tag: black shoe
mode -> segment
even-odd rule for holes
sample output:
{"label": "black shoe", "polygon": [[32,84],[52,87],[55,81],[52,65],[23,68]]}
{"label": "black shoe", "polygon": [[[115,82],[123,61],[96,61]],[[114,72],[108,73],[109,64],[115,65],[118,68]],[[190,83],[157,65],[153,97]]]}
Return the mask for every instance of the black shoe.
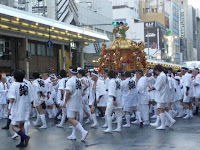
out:
{"label": "black shoe", "polygon": [[196,113],[193,113],[193,115],[198,115],[198,112],[194,112]]}
{"label": "black shoe", "polygon": [[3,130],[9,130],[9,126],[4,126],[6,127],[2,127]]}
{"label": "black shoe", "polygon": [[142,127],[143,126],[143,122],[140,122],[140,127]]}
{"label": "black shoe", "polygon": [[99,117],[104,117],[104,114],[99,114]]}
{"label": "black shoe", "polygon": [[25,147],[26,146],[22,143],[19,144],[15,146],[19,148]]}
{"label": "black shoe", "polygon": [[24,147],[27,147],[28,143],[30,139],[29,135],[24,142]]}

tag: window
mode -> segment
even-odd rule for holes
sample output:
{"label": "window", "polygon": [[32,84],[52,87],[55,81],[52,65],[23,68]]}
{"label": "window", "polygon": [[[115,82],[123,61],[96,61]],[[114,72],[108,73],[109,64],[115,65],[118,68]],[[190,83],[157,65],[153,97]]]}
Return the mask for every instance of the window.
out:
{"label": "window", "polygon": [[47,48],[47,56],[51,56],[51,49],[53,48]]}
{"label": "window", "polygon": [[46,56],[46,52],[45,45],[43,44],[37,44],[37,55],[42,56]]}
{"label": "window", "polygon": [[45,45],[41,45],[41,48],[42,56],[46,56],[46,52]]}
{"label": "window", "polygon": [[112,42],[113,40],[113,33],[106,31],[106,33],[108,37]]}
{"label": "window", "polygon": [[52,56],[53,58],[54,54],[54,48],[52,48],[54,47],[50,48],[50,56]]}
{"label": "window", "polygon": [[96,31],[100,33],[104,33],[104,30],[97,28],[95,28],[95,32]]}
{"label": "window", "polygon": [[10,40],[6,38],[0,38],[0,60],[11,60],[11,53],[12,55],[10,45]]}
{"label": "window", "polygon": [[42,55],[42,51],[41,44],[37,44],[37,55],[41,56]]}
{"label": "window", "polygon": [[28,50],[31,55],[36,55],[35,44],[36,43],[29,43],[29,49]]}
{"label": "window", "polygon": [[51,48],[47,48],[47,56],[49,56],[53,57],[54,55],[54,48],[52,46]]}

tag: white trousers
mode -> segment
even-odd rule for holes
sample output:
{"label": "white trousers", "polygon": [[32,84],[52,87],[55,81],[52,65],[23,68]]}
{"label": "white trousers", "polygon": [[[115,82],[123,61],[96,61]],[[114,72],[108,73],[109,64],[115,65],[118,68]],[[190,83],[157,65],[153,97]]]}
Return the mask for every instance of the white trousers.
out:
{"label": "white trousers", "polygon": [[143,119],[143,122],[149,121],[149,105],[147,104],[138,104],[137,109],[139,112],[140,110],[142,121]]}
{"label": "white trousers", "polygon": [[0,118],[3,117],[7,117],[8,116],[7,112],[8,114],[7,104],[0,104]]}

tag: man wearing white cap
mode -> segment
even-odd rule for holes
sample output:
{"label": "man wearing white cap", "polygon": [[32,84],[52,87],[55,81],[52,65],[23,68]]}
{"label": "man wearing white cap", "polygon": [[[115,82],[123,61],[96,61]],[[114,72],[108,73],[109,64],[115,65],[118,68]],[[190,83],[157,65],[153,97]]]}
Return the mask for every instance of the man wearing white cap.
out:
{"label": "man wearing white cap", "polygon": [[176,76],[174,78],[173,83],[175,88],[174,103],[175,106],[178,112],[178,116],[175,117],[179,118],[183,117],[183,107],[181,101],[182,97],[182,93],[181,88],[182,87],[181,82],[181,78],[180,76],[181,72],[182,71],[178,70]]}
{"label": "man wearing white cap", "polygon": [[54,117],[55,117],[57,112],[56,113],[56,108],[54,102],[55,95],[54,92],[55,94],[55,89],[54,89],[52,80],[48,73],[45,73],[43,77],[46,85],[47,91],[47,98],[45,102],[45,103],[47,107],[47,111],[50,119]]}
{"label": "man wearing white cap", "polygon": [[193,87],[192,82],[192,75],[188,73],[188,69],[184,67],[181,70],[182,74],[183,90],[183,101],[184,107],[186,111],[186,115],[183,119],[193,118],[193,114],[192,99],[192,85]]}
{"label": "man wearing white cap", "polygon": [[95,109],[98,107],[105,107],[106,105],[105,99],[104,97],[106,93],[105,92],[105,86],[104,81],[102,77],[99,77],[98,73],[94,71],[91,75],[91,79],[94,81],[92,91],[93,89],[93,99],[94,99],[91,109],[92,117],[93,121],[93,125],[91,127],[93,128],[98,126],[97,117],[96,119]]}
{"label": "man wearing white cap", "polygon": [[136,84],[131,78],[131,73],[130,71],[126,71],[125,73],[126,79],[121,82],[122,95],[123,111],[125,112],[126,124],[122,126],[128,128],[130,128],[131,127],[130,122],[130,116],[131,118],[130,114],[133,109],[137,107],[137,93]]}
{"label": "man wearing white cap", "polygon": [[108,132],[112,132],[112,118],[111,116],[113,112],[114,106],[113,102],[117,101],[116,100],[116,87],[115,76],[116,76],[114,71],[109,71],[108,74],[109,80],[110,78],[108,89],[108,97],[106,111],[105,116],[107,120],[107,124],[108,128],[106,130],[102,130],[107,133]]}
{"label": "man wearing white cap", "polygon": [[2,77],[0,84],[0,119],[8,117],[7,116],[7,112],[6,114],[7,110],[7,93],[8,87],[6,81],[6,77]]}
{"label": "man wearing white cap", "polygon": [[36,121],[34,122],[33,122],[35,126],[38,126],[41,119],[43,125],[39,128],[44,129],[48,128],[47,127],[46,119],[45,115],[43,111],[43,105],[45,102],[47,98],[47,90],[46,85],[44,81],[45,80],[40,79],[40,74],[38,72],[34,72],[33,75],[34,81],[32,83],[34,91],[33,90],[34,100],[34,107],[36,107],[38,112]]}
{"label": "man wearing white cap", "polygon": [[59,73],[62,79],[59,81],[58,86],[57,98],[57,102],[60,106],[61,107],[62,107],[62,112],[62,116],[60,124],[57,125],[57,127],[61,127],[62,128],[66,118],[67,112],[66,108],[61,106],[65,105],[63,104],[65,103],[65,99],[64,95],[65,97],[65,92],[66,84],[68,80],[66,71],[64,70],[60,70],[60,73]]}
{"label": "man wearing white cap", "polygon": [[69,76],[69,80],[67,81],[65,90],[66,90],[65,102],[63,106],[63,107],[67,107],[67,116],[69,121],[73,126],[72,134],[67,138],[70,140],[76,140],[76,130],[78,130],[80,131],[82,136],[81,141],[85,141],[86,138],[88,134],[88,131],[84,130],[84,129],[80,123],[75,119],[80,110],[80,106],[82,94],[82,87],[81,82],[76,76],[78,72],[76,67],[70,67],[68,72]]}
{"label": "man wearing white cap", "polygon": [[85,75],[85,71],[83,69],[79,69],[81,70],[78,70],[78,74],[77,76],[80,80],[82,84],[83,90],[82,97],[82,101],[81,108],[79,116],[79,120],[82,125],[83,121],[83,119],[84,111],[90,121],[91,119],[91,112],[89,106],[89,84],[88,84],[89,82],[86,76]]}
{"label": "man wearing white cap", "polygon": [[[108,71],[106,68],[103,73],[104,80],[105,90],[105,94],[104,98],[107,106],[108,99],[109,95],[108,97],[108,88],[110,79],[109,79],[108,75]],[[101,127],[106,128],[108,127],[107,118],[105,115],[105,124]],[[106,107],[102,107],[102,111],[105,112]]]}
{"label": "man wearing white cap", "polygon": [[142,121],[144,125],[149,125],[149,103],[148,94],[147,81],[145,76],[143,76],[143,71],[139,69],[139,70],[136,71],[136,76],[138,80],[139,78],[137,85],[138,99],[138,103],[137,110],[139,111],[136,111],[136,117],[140,124],[141,125]]}
{"label": "man wearing white cap", "polygon": [[[153,119],[157,117],[157,108],[155,102],[155,90],[154,90],[150,92],[148,92],[148,97],[150,104],[150,110],[153,106],[154,114],[151,118]],[[153,70],[151,69],[149,69],[147,70],[145,76],[146,74],[146,79],[147,85],[150,85],[151,86],[155,84],[155,80],[156,80],[153,76]]]}
{"label": "man wearing white cap", "polygon": [[195,111],[194,115],[198,115],[199,107],[200,92],[200,77],[199,70],[200,69],[196,68],[193,70],[194,82],[194,94],[195,98],[196,112]]}
{"label": "man wearing white cap", "polygon": [[157,127],[156,129],[159,130],[164,130],[166,129],[165,122],[165,116],[170,122],[169,128],[170,127],[172,127],[175,123],[176,122],[165,110],[168,106],[168,94],[169,86],[167,77],[163,71],[165,69],[160,65],[156,65],[154,68],[155,73],[158,75],[157,80],[156,78],[156,82],[151,88],[149,85],[150,90],[148,91],[156,90],[155,97],[155,101],[157,102],[158,116],[161,121],[161,125],[159,128],[159,121],[156,121],[156,123],[150,125]]}

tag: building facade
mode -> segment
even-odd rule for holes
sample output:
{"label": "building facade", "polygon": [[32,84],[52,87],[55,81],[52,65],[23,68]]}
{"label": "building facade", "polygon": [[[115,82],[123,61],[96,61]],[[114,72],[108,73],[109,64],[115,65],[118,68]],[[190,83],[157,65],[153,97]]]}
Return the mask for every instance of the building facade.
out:
{"label": "building facade", "polygon": [[139,0],[132,0],[134,1],[126,0],[110,0],[108,1],[112,2],[113,16],[113,20],[116,22],[122,22],[128,25],[129,27],[129,29],[126,34],[127,38],[131,39],[140,40],[137,36],[135,30],[134,24],[139,22],[141,20],[139,16]]}
{"label": "building facade", "polygon": [[[113,35],[113,24],[112,26],[113,18],[112,7],[112,3],[107,0],[77,0],[76,2],[78,10],[79,22],[79,26],[83,27],[83,28],[95,31],[101,33],[106,34],[110,40],[110,42],[106,42],[107,47],[109,47],[112,41],[114,40]],[[92,43],[84,47],[84,63],[87,68],[94,66],[98,66],[98,60],[101,49],[102,43],[103,42],[97,41],[94,43]]]}
{"label": "building facade", "polygon": [[[82,65],[81,59],[82,61],[83,59],[81,55],[79,59],[78,51],[83,52],[83,47],[89,43],[92,43],[97,41],[101,42],[109,40],[105,33],[104,34],[82,28],[78,27],[34,14],[2,5],[0,5],[0,67],[0,71],[10,75],[13,70],[22,69],[26,71],[28,77],[35,71],[42,73],[47,72],[58,73],[60,69],[66,69],[73,65],[78,66]],[[71,58],[71,54],[73,54],[73,59]]]}
{"label": "building facade", "polygon": [[[140,16],[143,21],[156,21],[163,25],[166,29],[168,31],[165,36],[166,44],[166,46],[167,50],[161,50],[164,55],[166,51],[168,53],[166,57],[170,57],[170,59],[168,58],[165,59],[167,60],[174,63],[181,64],[183,63],[183,53],[187,51],[186,44],[187,46],[185,35],[181,39],[181,33],[184,33],[180,30],[181,25],[183,26],[182,30],[186,26],[185,24],[187,16],[186,17],[187,13],[181,15],[185,15],[180,18],[181,12],[185,12],[184,8],[186,0],[183,6],[183,1],[177,0],[167,0],[169,1],[163,0],[140,0]],[[181,47],[182,42],[183,43],[185,44]],[[182,20],[182,25],[181,22],[181,18]]]}

